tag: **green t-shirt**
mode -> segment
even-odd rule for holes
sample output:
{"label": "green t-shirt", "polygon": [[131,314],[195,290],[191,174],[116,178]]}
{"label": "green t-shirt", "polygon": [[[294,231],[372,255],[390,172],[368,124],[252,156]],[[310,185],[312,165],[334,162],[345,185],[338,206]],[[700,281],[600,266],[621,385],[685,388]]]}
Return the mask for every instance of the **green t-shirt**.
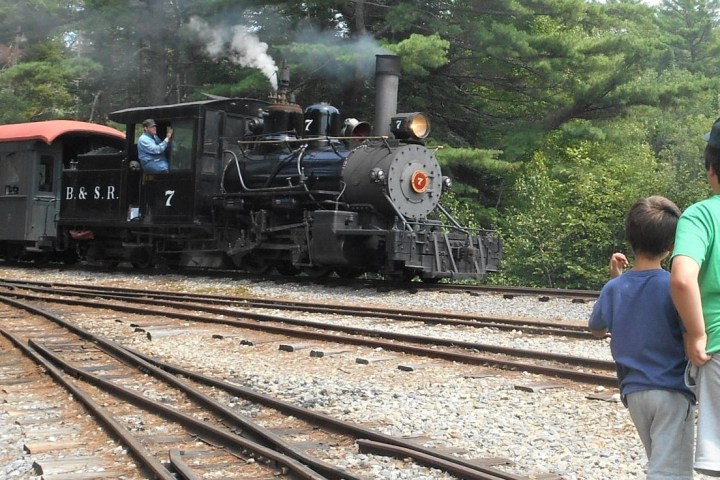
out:
{"label": "green t-shirt", "polygon": [[682,214],[678,223],[672,257],[683,255],[693,259],[700,265],[699,279],[701,298],[706,332],[708,337],[707,346],[707,353],[712,354],[720,351],[720,195],[716,195],[708,199],[692,205]]}

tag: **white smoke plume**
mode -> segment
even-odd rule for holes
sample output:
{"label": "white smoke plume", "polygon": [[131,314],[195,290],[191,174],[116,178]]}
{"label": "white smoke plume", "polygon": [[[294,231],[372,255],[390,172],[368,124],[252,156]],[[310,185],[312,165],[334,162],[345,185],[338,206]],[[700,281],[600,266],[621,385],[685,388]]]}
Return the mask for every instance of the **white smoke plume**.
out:
{"label": "white smoke plume", "polygon": [[247,27],[240,25],[225,28],[217,27],[212,27],[202,19],[194,17],[190,19],[189,25],[200,37],[205,43],[205,48],[208,53],[215,58],[226,57],[235,63],[245,67],[257,68],[267,77],[272,87],[273,91],[277,91],[278,85],[277,73],[278,69],[275,62],[267,53],[268,45],[257,38]]}

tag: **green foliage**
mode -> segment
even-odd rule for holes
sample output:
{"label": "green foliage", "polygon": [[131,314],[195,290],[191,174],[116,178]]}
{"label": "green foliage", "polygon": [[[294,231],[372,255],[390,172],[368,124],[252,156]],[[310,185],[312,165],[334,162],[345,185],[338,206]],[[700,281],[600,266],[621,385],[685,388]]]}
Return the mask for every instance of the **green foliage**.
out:
{"label": "green foliage", "polygon": [[427,77],[430,73],[430,71],[438,68],[448,63],[447,55],[450,45],[450,41],[441,38],[437,33],[429,36],[417,34],[411,34],[409,38],[405,39],[394,45],[388,45],[388,49],[400,56],[402,64],[403,70],[406,74],[422,77]]}
{"label": "green foliage", "polygon": [[202,2],[157,2],[146,0],[0,1],[0,123],[47,118],[105,118],[109,111],[152,102],[169,103],[204,98],[204,94],[267,97],[269,81],[256,69],[231,61],[228,55],[211,55],[188,25],[196,15],[218,33],[243,24],[264,43],[278,67],[284,59],[290,64],[292,93],[302,106],[324,100],[339,108],[343,117],[373,119],[373,71],[375,54],[394,52],[401,56],[402,68],[398,111],[426,111],[433,122],[433,143],[451,145],[437,152],[444,174],[455,180],[452,192],[443,196],[442,203],[462,222],[474,226],[499,225],[507,254],[502,273],[491,279],[496,282],[588,288],[604,283],[608,256],[615,250],[626,251],[621,224],[627,209],[640,195],[665,194],[683,208],[709,194],[702,161],[703,135],[720,112],[720,0],[666,0],[654,8],[636,0],[532,0],[377,1],[317,0],[304,2],[211,0]]}
{"label": "green foliage", "polygon": [[656,116],[657,120],[650,125],[649,130],[656,157],[660,163],[666,165],[673,180],[669,187],[667,196],[671,199],[683,210],[693,203],[709,196],[710,190],[705,171],[703,159],[703,151],[705,143],[701,138],[708,130],[714,119],[706,114],[691,115],[684,108],[683,111],[672,111]]}
{"label": "green foliage", "polygon": [[[459,224],[472,230],[478,230],[486,227],[479,216],[488,216],[488,212],[478,212],[478,205],[467,201],[461,198],[454,192],[444,192],[441,198],[440,204]],[[447,224],[451,223],[441,212],[437,210],[430,215],[430,219],[438,219]]]}
{"label": "green foliage", "polygon": [[27,121],[27,112],[32,110],[28,100],[20,98],[10,91],[2,89],[0,89],[0,104],[4,106],[0,111],[0,124],[19,123]]}
{"label": "green foliage", "polygon": [[453,182],[453,195],[474,212],[474,216],[481,225],[485,226],[498,224],[498,208],[502,201],[503,194],[514,181],[514,176],[519,165],[506,162],[499,158],[503,152],[468,148],[453,148],[449,147],[438,150],[436,155],[445,175],[451,178]]}
{"label": "green foliage", "polygon": [[640,197],[651,195],[668,195],[673,179],[669,166],[659,163],[644,140],[644,128],[640,124],[622,120],[603,125],[607,140],[598,140],[592,127],[587,138],[578,137],[579,126],[560,131],[546,137],[546,144],[536,151],[531,160],[524,163],[511,196],[513,200],[505,215],[501,226],[506,248],[506,258],[503,265],[503,281],[526,285],[574,288],[599,288],[606,279],[606,264],[612,252],[622,251],[630,255],[623,238],[623,224],[625,212]]}
{"label": "green foliage", "polygon": [[83,85],[95,75],[100,72],[101,66],[85,59],[75,58],[54,62],[48,61],[24,62],[4,70],[0,71],[0,91],[8,97],[12,96],[17,99],[13,102],[23,109],[12,114],[17,118],[27,120],[62,118],[77,118],[82,100],[88,103],[88,98],[80,98],[84,94]]}

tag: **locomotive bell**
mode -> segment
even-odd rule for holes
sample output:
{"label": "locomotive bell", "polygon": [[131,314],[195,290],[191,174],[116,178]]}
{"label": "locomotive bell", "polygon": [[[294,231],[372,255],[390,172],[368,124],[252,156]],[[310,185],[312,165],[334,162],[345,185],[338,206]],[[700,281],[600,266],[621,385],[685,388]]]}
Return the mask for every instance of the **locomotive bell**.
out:
{"label": "locomotive bell", "polygon": [[342,131],[342,135],[346,137],[353,137],[359,139],[370,136],[372,132],[372,127],[369,123],[364,121],[360,121],[354,118],[347,118],[344,122],[344,126]]}

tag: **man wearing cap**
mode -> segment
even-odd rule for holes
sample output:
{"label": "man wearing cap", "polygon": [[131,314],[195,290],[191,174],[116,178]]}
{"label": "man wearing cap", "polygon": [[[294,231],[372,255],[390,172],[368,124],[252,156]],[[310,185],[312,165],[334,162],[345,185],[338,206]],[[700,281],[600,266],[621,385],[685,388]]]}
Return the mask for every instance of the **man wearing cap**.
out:
{"label": "man wearing cap", "polygon": [[162,142],[157,135],[157,125],[153,119],[147,119],[142,122],[144,132],[137,141],[138,158],[145,173],[167,173],[169,168],[168,161],[165,152],[169,144],[173,131],[171,127],[168,127],[166,137]]}
{"label": "man wearing cap", "polygon": [[699,473],[714,477],[720,477],[720,379],[720,155],[720,118],[705,137],[707,143],[704,153],[704,162],[708,181],[713,193],[711,197],[691,205],[681,216],[678,223],[673,251],[670,287],[673,300],[685,327],[685,349],[687,357],[697,371],[693,379],[697,389],[698,411],[697,436],[694,469]]}

